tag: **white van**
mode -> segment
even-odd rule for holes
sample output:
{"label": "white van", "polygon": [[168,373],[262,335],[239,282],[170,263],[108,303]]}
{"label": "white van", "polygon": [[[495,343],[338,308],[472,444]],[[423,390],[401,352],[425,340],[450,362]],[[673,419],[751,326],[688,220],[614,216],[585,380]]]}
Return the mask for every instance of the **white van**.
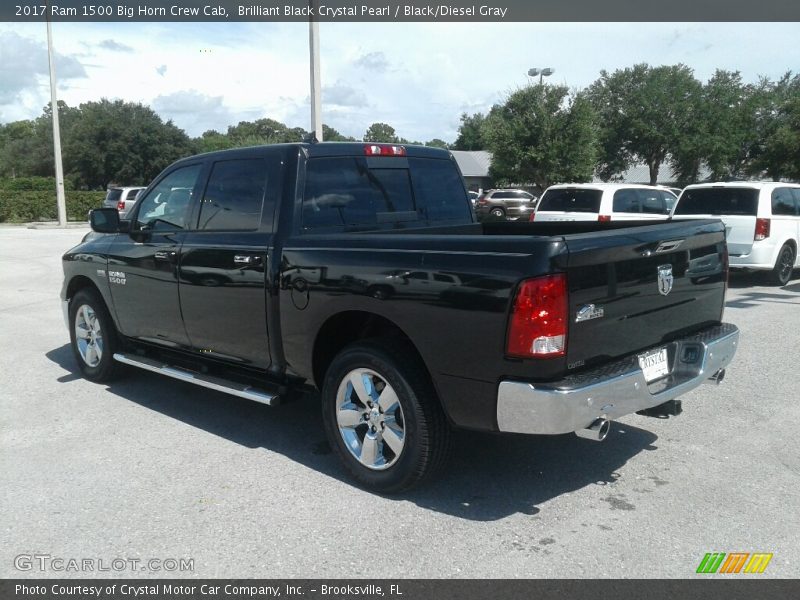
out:
{"label": "white van", "polygon": [[529,221],[543,222],[548,221],[595,221],[640,220],[666,220],[676,196],[671,192],[662,188],[644,185],[628,184],[561,184],[547,187]]}
{"label": "white van", "polygon": [[797,249],[800,236],[800,185],[775,182],[730,182],[690,185],[684,189],[673,211],[673,219],[702,218],[719,218],[725,223],[730,264],[730,268],[769,271],[772,284],[785,285],[790,280],[793,268],[800,266]]}

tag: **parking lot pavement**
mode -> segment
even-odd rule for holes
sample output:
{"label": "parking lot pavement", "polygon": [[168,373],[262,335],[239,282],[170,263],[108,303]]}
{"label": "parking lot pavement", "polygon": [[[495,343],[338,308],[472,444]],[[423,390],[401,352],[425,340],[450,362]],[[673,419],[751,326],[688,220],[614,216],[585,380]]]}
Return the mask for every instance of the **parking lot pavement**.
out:
{"label": "parking lot pavement", "polygon": [[498,436],[459,432],[448,471],[440,480],[400,497],[379,497],[354,487],[325,442],[317,401],[310,397],[275,409],[135,370],[113,385],[92,384],[77,375],[57,298],[61,282],[60,253],[79,241],[85,231],[0,228],[0,327],[2,395],[0,406],[0,577],[89,575],[93,574],[15,569],[17,555],[46,554],[56,558],[86,558],[111,564],[112,559],[194,559],[193,571],[106,571],[94,575],[206,577],[495,577],[691,577],[706,552],[767,552],[775,554],[762,577],[796,577],[800,567],[800,473],[797,352],[800,347],[800,278],[783,289],[762,286],[750,276],[733,277],[725,317],[743,330],[740,349],[721,387],[703,386],[684,397],[684,414],[668,421],[632,415],[616,423],[602,445],[570,435],[554,437]]}

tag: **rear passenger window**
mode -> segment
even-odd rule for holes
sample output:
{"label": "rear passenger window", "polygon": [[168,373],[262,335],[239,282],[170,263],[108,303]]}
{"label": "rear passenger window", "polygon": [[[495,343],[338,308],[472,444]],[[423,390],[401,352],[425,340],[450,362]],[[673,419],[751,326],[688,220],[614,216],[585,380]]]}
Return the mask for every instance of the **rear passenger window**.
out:
{"label": "rear passenger window", "polygon": [[791,188],[778,188],[772,191],[771,204],[772,202],[772,213],[774,216],[781,215],[789,215],[793,216],[797,214],[797,210],[796,209],[797,203],[793,195]]}
{"label": "rear passenger window", "polygon": [[377,225],[381,223],[416,220],[417,216],[408,169],[396,168],[368,168],[365,158],[355,157],[313,158],[307,163],[302,215],[303,227],[307,230],[329,227],[359,225]]}
{"label": "rear passenger window", "polygon": [[221,161],[214,163],[202,201],[198,224],[199,230],[256,230],[260,224],[266,186],[267,169],[265,159],[240,159]]}
{"label": "rear passenger window", "polygon": [[615,192],[613,198],[613,212],[639,213],[642,212],[641,207],[641,202],[636,189],[622,189]]}

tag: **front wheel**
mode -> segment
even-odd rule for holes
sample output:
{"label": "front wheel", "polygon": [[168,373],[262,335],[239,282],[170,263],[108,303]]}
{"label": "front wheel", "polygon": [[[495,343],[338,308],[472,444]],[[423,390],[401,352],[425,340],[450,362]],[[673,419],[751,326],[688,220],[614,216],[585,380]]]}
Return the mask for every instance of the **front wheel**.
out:
{"label": "front wheel", "polygon": [[399,492],[419,484],[443,465],[449,445],[449,428],[438,400],[424,368],[407,347],[379,341],[357,343],[347,347],[335,358],[326,374],[322,391],[323,420],[329,441],[353,477],[362,485],[376,492]]}
{"label": "front wheel", "polygon": [[778,255],[775,266],[770,273],[770,280],[772,284],[779,286],[784,286],[790,281],[794,266],[795,258],[794,249],[786,243],[781,249]]}
{"label": "front wheel", "polygon": [[72,350],[81,372],[87,379],[98,382],[109,381],[117,374],[120,365],[112,358],[117,349],[117,337],[114,324],[102,299],[95,290],[83,289],[76,293],[69,305],[70,334]]}

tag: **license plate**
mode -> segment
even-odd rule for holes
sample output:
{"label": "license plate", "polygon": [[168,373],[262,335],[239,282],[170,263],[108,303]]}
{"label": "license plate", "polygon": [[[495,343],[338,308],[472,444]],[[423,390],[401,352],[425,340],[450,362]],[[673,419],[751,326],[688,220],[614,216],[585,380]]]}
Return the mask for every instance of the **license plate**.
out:
{"label": "license plate", "polygon": [[661,349],[647,353],[638,356],[639,363],[644,375],[645,379],[648,383],[667,375],[669,371],[668,364],[667,351],[666,347]]}

